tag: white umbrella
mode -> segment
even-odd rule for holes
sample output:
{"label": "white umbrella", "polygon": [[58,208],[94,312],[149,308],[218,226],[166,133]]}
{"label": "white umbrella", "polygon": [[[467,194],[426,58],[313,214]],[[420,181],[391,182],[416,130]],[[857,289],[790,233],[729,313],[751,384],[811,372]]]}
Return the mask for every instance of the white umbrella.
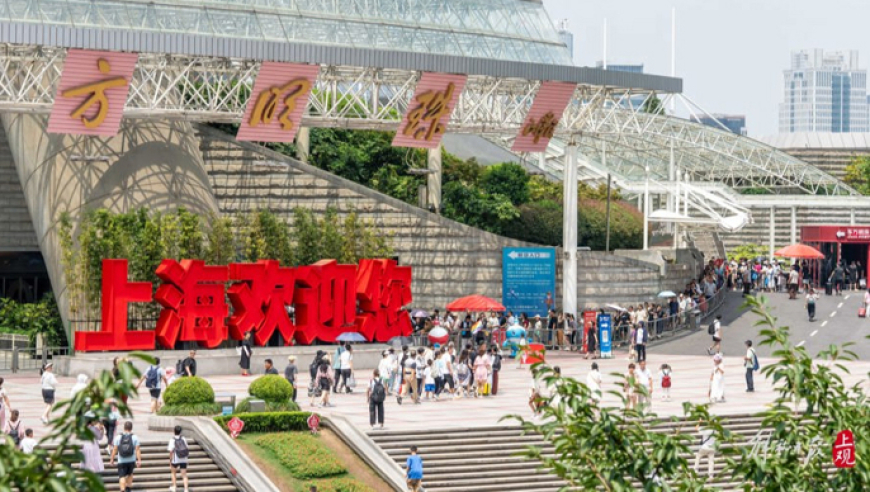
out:
{"label": "white umbrella", "polygon": [[659,293],[657,297],[660,298],[666,298],[677,297],[677,294],[672,291],[667,290]]}
{"label": "white umbrella", "polygon": [[624,312],[628,311],[626,309],[614,304],[609,304],[604,307],[606,307],[620,312]]}

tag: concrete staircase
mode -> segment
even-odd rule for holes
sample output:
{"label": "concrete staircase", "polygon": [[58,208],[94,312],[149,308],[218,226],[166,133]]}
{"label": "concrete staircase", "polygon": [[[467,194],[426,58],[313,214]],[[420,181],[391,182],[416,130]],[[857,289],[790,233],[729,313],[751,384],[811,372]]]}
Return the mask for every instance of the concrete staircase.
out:
{"label": "concrete staircase", "polygon": [[[528,446],[541,446],[544,456],[553,455],[554,449],[537,435],[523,435],[520,427],[496,427],[437,429],[426,431],[375,431],[368,434],[399,466],[403,467],[410,445],[416,445],[424,461],[424,486],[427,492],[555,492],[566,484],[558,478],[539,468],[540,463],[516,456]],[[749,415],[729,417],[724,426],[735,434],[743,445],[747,445],[760,431],[761,417]],[[727,490],[737,490],[743,483],[734,481],[729,477],[719,476],[725,465],[725,458],[717,453],[714,469],[716,476],[708,485]],[[694,422],[668,422],[655,427],[656,432],[673,433],[677,427],[688,433],[694,433]],[[691,447],[691,455],[687,456],[691,465],[700,443],[700,438]],[[698,470],[706,474],[707,462],[705,458]]]}
{"label": "concrete staircase", "polygon": [[[133,490],[137,492],[167,492],[171,484],[171,477],[168,463],[167,440],[142,442],[140,446],[142,458],[142,466],[135,471]],[[190,451],[188,473],[190,491],[227,492],[235,492],[239,490],[200,445],[192,439],[187,440]],[[105,469],[101,476],[105,485],[105,492],[119,492],[116,466],[109,467],[109,458],[104,446],[102,455]],[[179,477],[178,490],[183,490],[182,484]]]}
{"label": "concrete staircase", "polygon": [[0,208],[3,212],[0,216],[0,252],[39,252],[36,235],[28,209],[24,194],[5,131],[0,127]]}
{"label": "concrete staircase", "polygon": [[726,254],[725,246],[718,232],[714,231],[696,231],[690,233],[692,246],[703,253],[705,259],[724,258]]}

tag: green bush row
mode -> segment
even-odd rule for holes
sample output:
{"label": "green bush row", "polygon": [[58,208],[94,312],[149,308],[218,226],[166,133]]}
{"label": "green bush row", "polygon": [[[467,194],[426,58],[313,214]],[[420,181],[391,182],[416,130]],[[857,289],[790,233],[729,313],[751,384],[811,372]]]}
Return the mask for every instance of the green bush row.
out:
{"label": "green bush row", "polygon": [[215,417],[215,421],[224,429],[228,431],[227,424],[232,418],[237,417],[245,422],[244,432],[257,433],[275,432],[296,431],[308,431],[307,419],[312,414],[309,412],[266,412],[264,413],[244,413],[231,416],[223,416]]}
{"label": "green bush row", "polygon": [[195,377],[180,377],[170,384],[166,389],[163,396],[166,405],[178,406],[180,405],[215,404],[215,397],[213,389],[205,379],[193,376]]}
{"label": "green bush row", "polygon": [[337,478],[322,479],[314,481],[306,482],[304,490],[309,490],[312,486],[316,486],[318,492],[375,492],[373,489],[352,478],[341,477]]}
{"label": "green bush row", "polygon": [[[266,412],[296,412],[300,410],[300,407],[296,403],[291,401],[279,402],[274,402],[266,400],[265,405]],[[236,413],[248,413],[251,411],[250,406],[250,401],[256,399],[262,399],[260,398],[248,397],[240,401],[237,405],[234,411]]]}
{"label": "green bush row", "polygon": [[303,480],[308,479],[333,477],[344,474],[347,470],[343,463],[326,447],[320,442],[319,437],[306,432],[271,434],[255,438],[255,444],[274,453],[283,466],[296,478]]}
{"label": "green bush row", "polygon": [[163,405],[158,411],[158,415],[165,416],[212,416],[220,414],[222,410],[221,405],[216,403],[197,403],[193,404]]}

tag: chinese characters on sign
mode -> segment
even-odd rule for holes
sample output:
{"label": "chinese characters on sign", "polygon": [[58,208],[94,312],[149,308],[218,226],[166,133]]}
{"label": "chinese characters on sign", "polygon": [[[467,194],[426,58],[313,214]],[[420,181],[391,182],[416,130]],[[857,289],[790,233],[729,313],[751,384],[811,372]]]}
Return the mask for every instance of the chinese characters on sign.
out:
{"label": "chinese characters on sign", "polygon": [[556,261],[555,248],[503,248],[502,267],[503,284],[502,289],[502,302],[506,308],[517,314],[525,312],[531,317],[538,315],[546,317],[549,309],[553,308],[553,295],[555,291],[556,273]]}
{"label": "chinese characters on sign", "polygon": [[244,421],[237,417],[233,417],[227,424],[227,426],[230,431],[231,436],[234,440],[239,436],[243,429],[245,425]]}
{"label": "chinese characters on sign", "polygon": [[836,440],[832,448],[832,457],[834,464],[837,468],[853,468],[856,460],[855,451],[855,443],[853,433],[849,430],[843,430],[838,433]]}
{"label": "chinese characters on sign", "polygon": [[445,132],[452,112],[466,83],[467,76],[435,73],[426,73],[422,75],[399,129],[392,142],[392,146],[426,148],[437,148]]}
{"label": "chinese characters on sign", "polygon": [[[152,285],[145,282],[132,283],[127,281],[127,259],[103,260],[102,299],[102,326],[100,332],[75,332],[75,348],[79,351],[123,350],[152,350],[156,344],[172,349],[178,341],[195,341],[205,348],[215,348],[229,338],[239,340],[249,331],[253,331],[255,343],[264,346],[277,330],[287,346],[293,343],[307,345],[315,341],[334,342],[337,336],[346,332],[357,332],[370,341],[385,342],[396,336],[405,336],[411,333],[410,315],[401,308],[411,302],[411,268],[397,266],[395,261],[377,259],[361,260],[359,265],[340,265],[334,260],[323,260],[313,265],[293,268],[281,267],[275,260],[262,260],[253,264],[231,264],[227,266],[210,266],[199,260],[164,260],[157,269],[157,276],[163,281],[153,298],[163,307],[154,331],[127,331],[127,305],[131,302],[150,302]],[[226,297],[234,309],[230,316]],[[226,291],[226,282],[232,282]]]}
{"label": "chinese characters on sign", "polygon": [[512,151],[523,152],[541,152],[545,151],[561,119],[563,114],[575,91],[577,85],[561,82],[544,81],[538,91],[512,147]]}
{"label": "chinese characters on sign", "polygon": [[308,105],[309,95],[320,69],[319,65],[306,65],[271,62],[263,62],[253,87],[237,136],[237,140],[268,142],[293,142],[301,122],[304,111]]}
{"label": "chinese characters on sign", "polygon": [[114,136],[118,131],[128,92],[129,86],[138,57],[136,53],[124,53],[89,51],[70,49],[67,54],[56,97],[49,120],[48,129],[49,133],[80,134],[99,136]]}

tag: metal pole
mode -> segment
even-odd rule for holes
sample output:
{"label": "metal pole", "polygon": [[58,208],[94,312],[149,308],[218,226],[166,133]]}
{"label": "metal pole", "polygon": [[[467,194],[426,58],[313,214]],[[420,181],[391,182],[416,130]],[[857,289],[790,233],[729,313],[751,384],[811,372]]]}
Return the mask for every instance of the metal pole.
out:
{"label": "metal pole", "polygon": [[603,57],[602,64],[604,70],[607,70],[607,20],[605,17],[603,27]]}
{"label": "metal pole", "polygon": [[648,222],[649,212],[650,191],[649,186],[649,166],[646,169],[646,176],[644,189],[643,206],[643,250],[646,251],[649,247],[649,220]]}
{"label": "metal pole", "polygon": [[566,148],[564,167],[563,200],[563,250],[564,254],[563,265],[563,292],[562,307],[564,313],[576,314],[577,298],[577,284],[578,274],[577,270],[578,218],[578,209],[577,148],[576,144],[572,143]]}
{"label": "metal pole", "polygon": [[610,220],[611,198],[611,174],[608,172],[607,181],[606,213],[606,253],[609,253],[610,239]]}

